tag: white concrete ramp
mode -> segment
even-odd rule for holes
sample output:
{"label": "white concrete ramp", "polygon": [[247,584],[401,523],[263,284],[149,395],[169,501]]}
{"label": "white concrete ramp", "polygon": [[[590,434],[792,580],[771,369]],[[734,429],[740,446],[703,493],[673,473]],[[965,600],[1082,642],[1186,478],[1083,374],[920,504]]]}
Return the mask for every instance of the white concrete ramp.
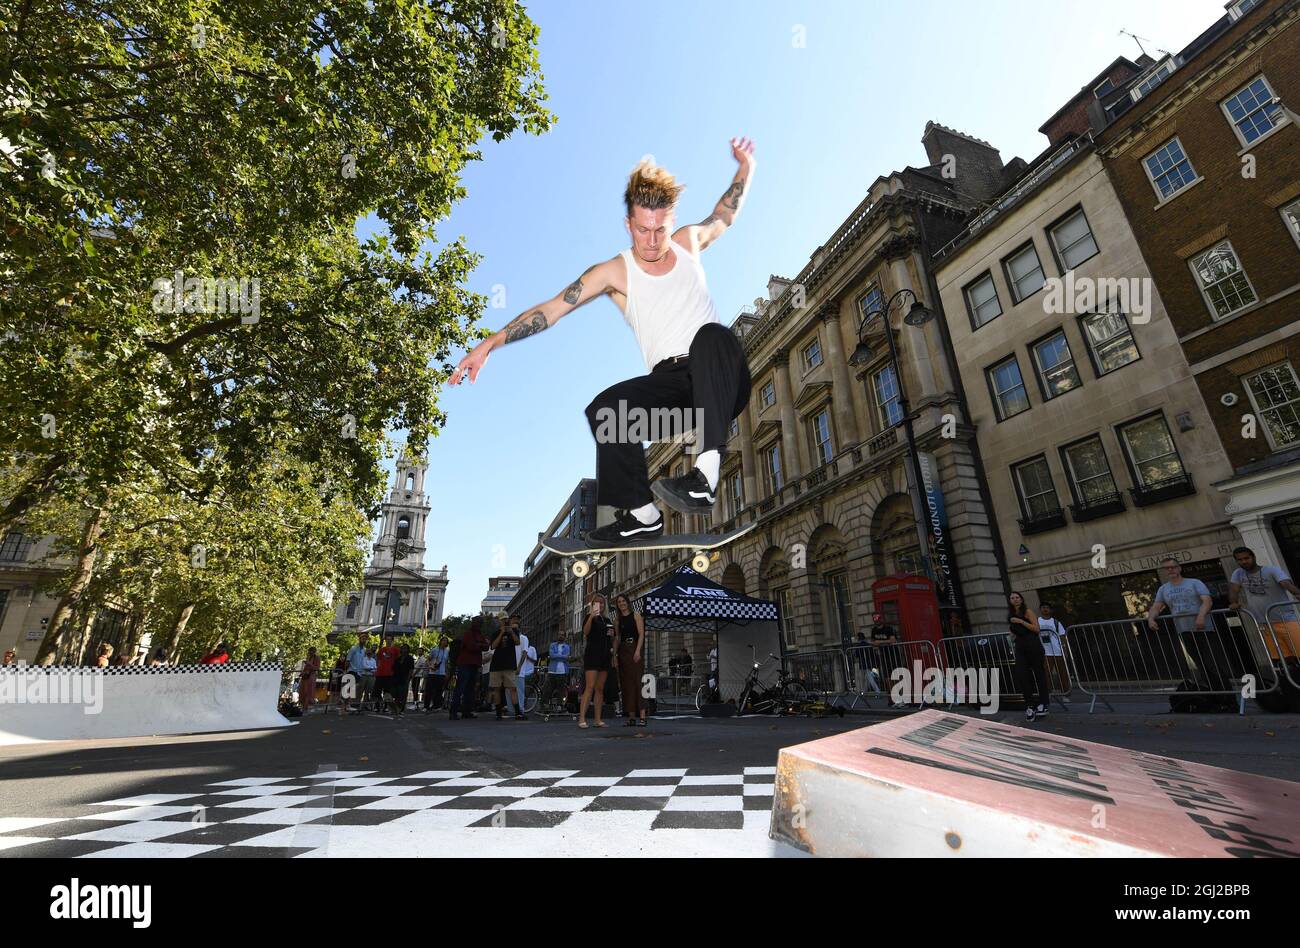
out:
{"label": "white concrete ramp", "polygon": [[1101,856],[1198,857],[1300,856],[1300,783],[1252,775],[955,714],[927,711],[780,751],[776,775],[771,835],[817,855],[954,857]]}
{"label": "white concrete ramp", "polygon": [[284,727],[290,724],[277,710],[282,671],[278,664],[262,662],[180,666],[131,666],[108,669],[19,666],[0,667],[0,745],[56,740],[83,740]]}

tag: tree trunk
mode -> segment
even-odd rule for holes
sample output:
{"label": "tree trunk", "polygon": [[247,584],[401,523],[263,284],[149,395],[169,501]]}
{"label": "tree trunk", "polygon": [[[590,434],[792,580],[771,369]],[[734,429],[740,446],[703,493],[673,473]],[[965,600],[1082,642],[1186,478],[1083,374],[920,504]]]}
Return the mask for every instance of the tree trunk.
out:
{"label": "tree trunk", "polygon": [[104,526],[105,516],[103,508],[98,507],[93,509],[84,527],[78,553],[78,561],[71,581],[50,620],[46,634],[40,645],[36,658],[38,665],[48,656],[55,655],[64,641],[64,630],[85,589],[94,575],[95,562],[98,552],[98,541]]}
{"label": "tree trunk", "polygon": [[191,601],[182,604],[178,611],[176,619],[165,645],[169,664],[176,664],[178,644],[195,607],[195,603]]}

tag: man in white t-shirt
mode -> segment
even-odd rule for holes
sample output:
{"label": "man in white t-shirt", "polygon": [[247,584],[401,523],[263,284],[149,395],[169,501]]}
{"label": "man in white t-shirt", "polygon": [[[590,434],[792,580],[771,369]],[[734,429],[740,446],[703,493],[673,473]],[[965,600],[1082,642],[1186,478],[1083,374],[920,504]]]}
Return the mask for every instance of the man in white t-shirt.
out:
{"label": "man in white t-shirt", "polygon": [[[591,543],[614,543],[664,535],[664,519],[654,498],[684,514],[708,514],[716,501],[721,455],[731,422],[743,411],[751,392],[751,379],[742,346],[734,333],[719,321],[699,256],[735,222],[746,196],[755,165],[752,140],[740,137],[729,142],[738,167],[728,188],[702,223],[676,226],[676,203],[684,186],[648,156],[632,170],[625,192],[625,224],[633,246],[589,268],[559,295],[527,310],[464,356],[448,383],[474,382],[494,349],[535,335],[591,300],[607,295],[622,313],[642,352],[648,373],[607,387],[585,410],[596,444],[597,504],[616,507],[614,521],[586,532]],[[642,442],[665,440],[694,433],[695,465],[685,473],[650,483]]]}
{"label": "man in white t-shirt", "polygon": [[1055,617],[1052,605],[1046,602],[1040,602],[1038,622],[1040,630],[1040,636],[1046,658],[1046,664],[1051,688],[1059,693],[1069,694],[1071,687],[1063,649],[1064,639],[1067,634],[1066,627]]}
{"label": "man in white t-shirt", "polygon": [[512,629],[518,635],[519,643],[515,648],[517,669],[516,676],[517,718],[526,720],[528,716],[525,712],[525,694],[527,677],[532,674],[537,654],[535,648],[531,646],[527,635],[520,631],[518,618],[511,618]]}
{"label": "man in white t-shirt", "polygon": [[[1239,567],[1230,576],[1230,606],[1241,611],[1249,612],[1264,632],[1264,639],[1269,646],[1273,645],[1271,639],[1275,636],[1284,653],[1284,657],[1296,656],[1300,643],[1300,611],[1293,602],[1292,596],[1300,596],[1300,590],[1284,570],[1271,566],[1259,566],[1252,550],[1243,546],[1234,550],[1233,555]],[[1272,636],[1267,632],[1270,625],[1272,630]],[[1245,594],[1244,606],[1241,598]]]}

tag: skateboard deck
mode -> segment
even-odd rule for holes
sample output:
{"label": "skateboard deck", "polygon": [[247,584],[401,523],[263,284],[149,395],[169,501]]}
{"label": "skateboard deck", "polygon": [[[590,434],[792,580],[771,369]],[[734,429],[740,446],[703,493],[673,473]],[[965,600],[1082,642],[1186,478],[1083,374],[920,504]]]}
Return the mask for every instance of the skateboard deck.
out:
{"label": "skateboard deck", "polygon": [[726,545],[753,530],[758,524],[752,523],[723,533],[663,535],[614,543],[593,543],[581,538],[539,536],[539,541],[544,548],[554,553],[573,558],[572,573],[580,578],[588,573],[594,561],[597,565],[616,553],[638,550],[684,549],[693,551],[692,567],[702,573],[708,566],[707,551]]}

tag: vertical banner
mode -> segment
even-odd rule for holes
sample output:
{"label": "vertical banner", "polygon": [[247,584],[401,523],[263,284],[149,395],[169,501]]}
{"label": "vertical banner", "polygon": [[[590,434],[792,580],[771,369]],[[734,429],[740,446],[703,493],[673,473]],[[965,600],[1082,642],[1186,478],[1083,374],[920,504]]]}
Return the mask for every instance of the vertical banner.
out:
{"label": "vertical banner", "polygon": [[962,610],[963,606],[957,563],[953,548],[937,461],[931,453],[918,451],[917,455],[922,478],[921,493],[926,519],[926,530],[930,547],[929,553],[940,606]]}

